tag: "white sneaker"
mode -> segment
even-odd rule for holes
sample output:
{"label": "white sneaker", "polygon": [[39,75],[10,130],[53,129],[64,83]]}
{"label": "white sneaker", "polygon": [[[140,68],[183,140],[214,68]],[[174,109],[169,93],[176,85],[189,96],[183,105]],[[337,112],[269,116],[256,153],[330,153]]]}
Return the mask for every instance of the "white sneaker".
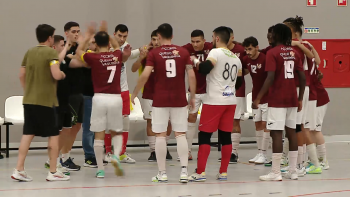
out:
{"label": "white sneaker", "polygon": [[153,177],[152,178],[152,182],[167,182],[168,181],[167,174],[166,173],[160,174],[158,172],[157,176]]}
{"label": "white sneaker", "polygon": [[33,180],[32,177],[31,177],[27,174],[25,170],[23,171],[19,171],[16,169],[14,169],[13,174],[12,173],[11,178],[18,181],[22,181],[29,182]]}
{"label": "white sneaker", "polygon": [[195,173],[190,176],[189,179],[190,182],[204,182],[206,181],[206,177],[205,172],[203,172],[200,174]]}
{"label": "white sneaker", "polygon": [[112,155],[111,153],[107,153],[105,156],[105,161],[108,161],[106,162],[111,163],[111,162],[112,157],[111,159]]}
{"label": "white sneaker", "polygon": [[283,155],[280,163],[280,165],[284,166],[288,166],[289,163],[288,158],[289,157],[285,157]]}
{"label": "white sneaker", "polygon": [[320,166],[321,166],[323,170],[328,170],[330,167],[328,162],[329,161],[325,159],[325,160],[322,158],[318,159],[320,160]]}
{"label": "white sneaker", "polygon": [[68,169],[64,167],[59,163],[58,165],[57,163],[57,170],[61,171],[62,173],[66,175],[70,175],[70,173]]}
{"label": "white sneaker", "polygon": [[132,159],[128,153],[126,153],[120,156],[120,162],[123,163],[134,164],[137,162],[133,159]]}
{"label": "white sneaker", "polygon": [[279,170],[283,173],[287,173],[289,170],[289,166],[287,166],[280,169],[282,170]]}
{"label": "white sneaker", "polygon": [[306,174],[306,168],[302,165],[301,169],[300,167],[298,168],[297,169],[298,178],[299,177],[304,177]]}
{"label": "white sneaker", "polygon": [[259,158],[261,154],[259,152],[255,157],[249,160],[249,163],[255,163],[255,161]]}
{"label": "white sneaker", "polygon": [[280,173],[277,174],[273,172],[268,173],[270,174],[264,175],[259,177],[260,180],[265,181],[282,181],[282,177]]}
{"label": "white sneaker", "polygon": [[70,176],[68,176],[64,174],[60,171],[57,169],[56,173],[52,174],[51,172],[48,172],[48,175],[46,179],[48,181],[66,181],[70,180]]}
{"label": "white sneaker", "polygon": [[179,182],[182,183],[188,183],[189,179],[188,178],[188,174],[187,173],[183,173],[183,171],[180,175],[180,179]]}
{"label": "white sneaker", "polygon": [[219,174],[221,173],[217,174],[217,175],[216,179],[220,181],[227,181],[227,173],[224,172],[224,173]]}
{"label": "white sneaker", "polygon": [[283,176],[287,179],[295,180],[298,180],[298,173],[296,171],[292,172],[290,171]]}
{"label": "white sneaker", "polygon": [[261,155],[256,159],[255,164],[263,164],[268,163],[268,161],[266,157],[267,156],[263,154],[259,154]]}

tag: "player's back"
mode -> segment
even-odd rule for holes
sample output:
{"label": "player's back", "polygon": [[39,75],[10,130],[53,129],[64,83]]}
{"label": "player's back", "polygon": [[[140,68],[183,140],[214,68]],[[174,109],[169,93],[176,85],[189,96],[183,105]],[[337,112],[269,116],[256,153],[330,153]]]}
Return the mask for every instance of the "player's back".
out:
{"label": "player's back", "polygon": [[295,52],[291,46],[280,45],[273,48],[267,52],[266,59],[266,71],[275,71],[274,81],[269,91],[269,102],[268,100],[269,107],[297,107],[298,103],[296,87],[295,80],[296,70],[303,71],[303,66],[300,58],[296,52]]}
{"label": "player's back", "polygon": [[236,104],[235,87],[238,72],[241,72],[242,66],[240,59],[233,53],[229,49],[225,48],[216,48],[211,50],[208,56],[208,59],[216,59],[216,64],[209,74],[207,76],[207,94],[204,100],[204,104],[221,105],[231,105]]}
{"label": "player's back", "polygon": [[189,54],[187,50],[179,46],[173,45],[163,45],[153,50],[148,54],[146,66],[154,66],[154,79],[155,87],[154,85],[153,104],[154,107],[183,107],[187,105],[185,79],[186,65],[191,65],[191,62]]}

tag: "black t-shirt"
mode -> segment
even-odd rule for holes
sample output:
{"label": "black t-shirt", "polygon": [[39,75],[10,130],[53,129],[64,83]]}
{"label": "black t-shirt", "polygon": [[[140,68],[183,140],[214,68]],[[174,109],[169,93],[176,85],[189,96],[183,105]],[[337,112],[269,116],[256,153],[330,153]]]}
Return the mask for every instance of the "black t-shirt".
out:
{"label": "black t-shirt", "polygon": [[[59,104],[59,106],[63,108],[68,106],[69,101],[70,89],[69,81],[68,81],[66,77],[64,80],[59,80],[57,84],[57,96]],[[67,76],[67,73],[71,59],[67,57],[66,56],[62,62],[61,62],[60,66],[60,70],[64,72]]]}
{"label": "black t-shirt", "polygon": [[[69,68],[67,69],[66,78],[70,86],[70,94],[81,94],[83,91],[83,69],[85,68]],[[79,45],[74,45],[76,46],[72,46],[68,52],[67,50],[67,55],[70,54],[74,55],[76,54],[76,50],[78,46]]]}

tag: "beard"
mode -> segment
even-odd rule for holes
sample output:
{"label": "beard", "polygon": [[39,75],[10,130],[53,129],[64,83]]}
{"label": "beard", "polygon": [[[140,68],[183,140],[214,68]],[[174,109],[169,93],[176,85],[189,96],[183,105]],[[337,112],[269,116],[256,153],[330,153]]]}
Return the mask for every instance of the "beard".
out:
{"label": "beard", "polygon": [[216,41],[214,41],[213,44],[213,48],[216,48]]}

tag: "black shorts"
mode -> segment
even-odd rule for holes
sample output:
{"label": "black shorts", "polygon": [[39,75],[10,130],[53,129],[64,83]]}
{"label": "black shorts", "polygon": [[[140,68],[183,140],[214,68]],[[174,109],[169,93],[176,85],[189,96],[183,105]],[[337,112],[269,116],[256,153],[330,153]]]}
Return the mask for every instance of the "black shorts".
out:
{"label": "black shorts", "polygon": [[82,94],[72,94],[74,95],[70,95],[69,100],[69,104],[71,112],[72,118],[72,125],[74,125],[77,123],[81,123],[83,122],[84,108],[84,98]]}
{"label": "black shorts", "polygon": [[63,128],[71,128],[72,126],[72,116],[70,111],[70,107],[67,105],[61,105],[57,108],[56,113],[57,111],[57,116],[58,128],[60,132]]}
{"label": "black shorts", "polygon": [[24,118],[23,135],[32,135],[44,137],[48,137],[55,136],[59,135],[59,131],[57,126],[56,111],[56,110],[53,106],[52,108],[38,105],[34,105],[24,104]]}

